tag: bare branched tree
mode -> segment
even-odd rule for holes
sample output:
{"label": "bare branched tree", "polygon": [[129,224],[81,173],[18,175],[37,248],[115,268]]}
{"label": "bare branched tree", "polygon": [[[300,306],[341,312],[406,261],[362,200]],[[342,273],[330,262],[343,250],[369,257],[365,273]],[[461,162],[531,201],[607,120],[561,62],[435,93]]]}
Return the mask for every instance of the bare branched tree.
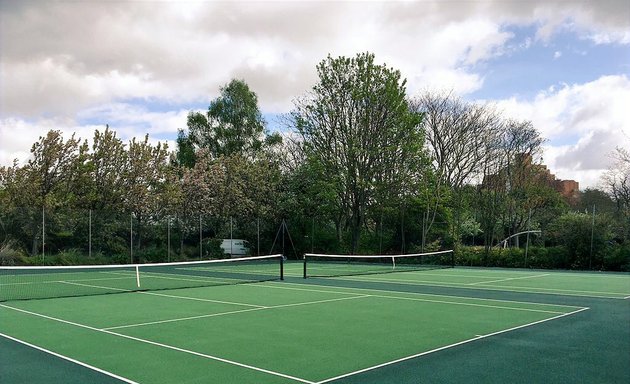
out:
{"label": "bare branched tree", "polygon": [[501,124],[500,116],[491,105],[483,104],[476,104],[467,102],[449,92],[444,93],[432,92],[426,92],[413,101],[413,107],[416,111],[424,114],[423,124],[426,135],[426,142],[433,165],[437,185],[430,189],[436,191],[430,196],[426,195],[427,208],[423,222],[424,239],[435,221],[438,208],[443,202],[444,196],[442,192],[444,186],[448,187],[456,193],[456,224],[453,228],[455,238],[458,238],[461,207],[461,200],[458,192],[464,184],[483,175],[484,164],[488,164],[491,158],[496,158],[492,149]]}
{"label": "bare branched tree", "polygon": [[616,203],[619,211],[620,212],[630,213],[630,151],[618,146],[612,154],[614,161],[613,165],[606,171],[602,177],[602,182],[605,189],[610,195]]}

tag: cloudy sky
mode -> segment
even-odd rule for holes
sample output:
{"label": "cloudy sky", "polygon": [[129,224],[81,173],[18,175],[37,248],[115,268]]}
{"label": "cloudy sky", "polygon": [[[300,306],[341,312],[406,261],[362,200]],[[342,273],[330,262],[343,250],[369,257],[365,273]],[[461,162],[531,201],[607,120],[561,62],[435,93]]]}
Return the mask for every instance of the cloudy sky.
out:
{"label": "cloudy sky", "polygon": [[220,88],[233,78],[244,79],[257,94],[270,129],[279,129],[277,115],[290,111],[293,101],[316,83],[315,65],[327,56],[351,56],[368,50],[376,55],[376,61],[399,69],[407,80],[410,97],[426,89],[453,90],[469,101],[494,102],[506,117],[531,120],[547,140],[544,161],[559,178],[578,180],[581,187],[596,186],[600,175],[610,162],[609,153],[617,146],[630,147],[630,125],[627,112],[630,108],[630,0],[550,0],[439,0],[389,2],[337,1],[216,1],[0,0],[0,166],[27,159],[32,142],[52,128],[88,139],[107,123],[125,140],[148,133],[152,139],[173,142],[178,128],[184,128],[189,110],[205,110]]}

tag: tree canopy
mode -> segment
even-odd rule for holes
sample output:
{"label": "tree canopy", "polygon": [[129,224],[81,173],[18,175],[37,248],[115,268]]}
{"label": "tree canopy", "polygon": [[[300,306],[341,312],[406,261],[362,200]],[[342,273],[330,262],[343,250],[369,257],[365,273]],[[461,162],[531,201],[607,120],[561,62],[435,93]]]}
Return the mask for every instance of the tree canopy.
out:
{"label": "tree canopy", "polygon": [[205,112],[190,111],[184,129],[178,129],[175,151],[146,137],[123,140],[106,124],[89,141],[54,130],[43,135],[32,146],[29,160],[0,168],[0,263],[43,263],[44,248],[58,257],[56,263],[146,262],[223,256],[216,242],[233,235],[249,241],[256,253],[273,250],[289,227],[292,257],[300,257],[303,252],[394,254],[454,248],[461,264],[463,254],[483,252],[483,265],[505,265],[494,248],[499,240],[511,237],[511,247],[524,247],[516,233],[536,229],[544,234],[535,243],[551,260],[536,259],[535,267],[589,268],[630,270],[630,153],[621,147],[612,154],[612,164],[601,180],[601,188],[590,188],[573,198],[562,197],[555,178],[542,163],[544,138],[530,120],[513,120],[489,104],[466,101],[450,92],[429,91],[410,97],[404,77],[397,69],[378,63],[372,53],[360,53],[353,57],[327,57],[316,66],[317,81],[307,93],[298,95],[287,118],[287,131],[270,133],[258,104],[258,96],[244,80],[233,79],[222,87]]}

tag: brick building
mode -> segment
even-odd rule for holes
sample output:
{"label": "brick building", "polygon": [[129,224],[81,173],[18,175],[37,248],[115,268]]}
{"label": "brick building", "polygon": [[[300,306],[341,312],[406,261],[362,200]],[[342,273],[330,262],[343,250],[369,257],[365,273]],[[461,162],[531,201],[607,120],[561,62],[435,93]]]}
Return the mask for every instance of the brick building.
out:
{"label": "brick building", "polygon": [[[524,174],[535,174],[536,179],[552,187],[559,193],[571,204],[576,203],[579,198],[579,183],[574,180],[563,180],[556,178],[544,164],[533,164],[531,155],[527,154],[520,154],[515,157],[515,163],[521,166],[515,167],[519,171],[512,170],[515,172]],[[506,168],[498,173],[484,177],[483,185],[504,185],[509,188],[506,175],[508,170]],[[534,171],[530,173],[529,171]]]}

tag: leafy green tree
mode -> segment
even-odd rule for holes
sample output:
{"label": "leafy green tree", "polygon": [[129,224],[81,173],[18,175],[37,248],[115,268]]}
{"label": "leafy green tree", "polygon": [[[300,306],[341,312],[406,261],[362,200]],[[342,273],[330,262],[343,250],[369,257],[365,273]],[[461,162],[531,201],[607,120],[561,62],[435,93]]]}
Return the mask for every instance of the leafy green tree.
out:
{"label": "leafy green tree", "polygon": [[[591,214],[576,212],[568,212],[554,219],[550,226],[546,236],[552,244],[562,245],[568,250],[569,256],[569,268],[586,269],[598,269],[602,268],[605,255],[609,250],[609,246],[612,236],[610,215],[595,215],[594,222]],[[591,248],[591,235],[593,240]]]}
{"label": "leafy green tree", "polygon": [[110,130],[109,126],[102,132],[95,130],[92,144],[92,149],[87,164],[90,180],[83,184],[83,188],[88,189],[88,197],[87,208],[98,210],[107,210],[112,211],[121,209],[125,187],[124,174],[120,172],[126,168],[128,160],[128,154],[126,150],[125,145],[117,136],[115,131]]}
{"label": "leafy green tree", "polygon": [[240,155],[247,158],[254,158],[265,148],[272,147],[282,141],[278,133],[269,135],[265,128],[265,122],[259,109],[257,96],[244,81],[235,79],[221,89],[221,95],[210,103],[207,113],[191,112],[188,116],[188,136],[181,133],[178,138],[179,158],[182,165],[190,166],[190,145],[193,144],[198,148],[206,149],[215,157],[223,156]]}
{"label": "leafy green tree", "polygon": [[31,147],[31,158],[25,166],[21,167],[16,163],[11,167],[3,169],[2,181],[12,207],[21,208],[17,212],[16,223],[22,230],[23,235],[30,238],[30,254],[36,254],[40,246],[42,225],[42,210],[52,210],[75,201],[78,189],[77,184],[80,166],[85,160],[87,145],[72,135],[70,139],[64,140],[60,131],[51,130]]}
{"label": "leafy green tree", "polygon": [[174,155],[173,159],[172,164],[181,168],[190,168],[194,167],[196,159],[194,142],[190,136],[185,133],[183,129],[178,129],[178,135],[176,141],[177,145],[177,149]]}
{"label": "leafy green tree", "polygon": [[139,248],[142,242],[143,226],[151,216],[160,215],[168,208],[168,201],[164,198],[169,195],[165,193],[169,186],[171,178],[169,174],[171,170],[168,166],[168,147],[159,143],[155,146],[149,143],[149,138],[147,134],[143,141],[137,141],[134,137],[129,143],[125,167],[121,170],[124,183],[123,203],[126,210],[131,213],[138,224],[136,230],[138,241],[134,244]]}
{"label": "leafy green tree", "polygon": [[359,243],[360,233],[366,218],[366,211],[376,198],[400,199],[404,192],[404,181],[409,179],[418,172],[417,162],[422,146],[421,115],[411,111],[406,96],[405,80],[401,79],[400,72],[384,65],[375,65],[373,53],[362,53],[353,58],[333,58],[329,56],[317,66],[319,82],[306,97],[297,101],[291,115],[296,129],[304,141],[304,148],[308,157],[321,164],[326,171],[326,178],[335,183],[335,203],[345,225],[350,229],[351,235],[350,251],[355,252]]}
{"label": "leafy green tree", "polygon": [[583,212],[591,212],[594,206],[597,213],[614,213],[617,207],[615,201],[603,190],[596,188],[588,188],[583,191],[581,191],[578,199],[578,203],[575,208]]}

